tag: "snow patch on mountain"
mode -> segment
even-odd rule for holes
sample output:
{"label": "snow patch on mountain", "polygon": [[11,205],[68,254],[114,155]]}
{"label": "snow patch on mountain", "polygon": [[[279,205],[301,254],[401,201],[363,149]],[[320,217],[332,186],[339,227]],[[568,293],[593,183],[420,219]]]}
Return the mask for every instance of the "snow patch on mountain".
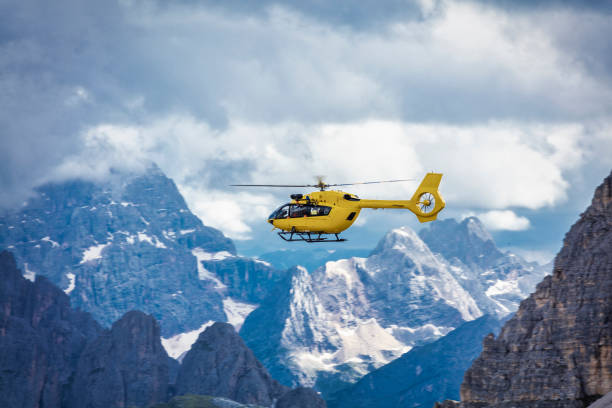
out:
{"label": "snow patch on mountain", "polygon": [[102,257],[102,253],[103,249],[107,247],[110,243],[108,242],[106,242],[108,243],[95,245],[88,248],[83,252],[83,256],[81,261],[80,264],[83,264],[97,259],[101,259]]}
{"label": "snow patch on mountain", "polygon": [[215,284],[215,288],[220,289],[225,289],[226,285],[221,282],[216,275],[207,270],[202,264],[202,261],[210,260],[212,258],[212,254],[206,252],[200,248],[195,248],[190,252],[197,258],[197,264],[198,276],[200,280],[210,280]]}
{"label": "snow patch on mountain", "polygon": [[75,274],[71,273],[67,273],[66,276],[67,277],[69,281],[69,285],[68,286],[64,291],[68,296],[75,288]]}
{"label": "snow patch on mountain", "polygon": [[[375,317],[370,319],[358,321],[356,325],[351,327],[341,327],[336,324],[336,330],[340,338],[341,345],[339,350],[333,356],[333,360],[336,364],[349,363],[360,363],[364,362],[379,366],[386,364],[393,359],[410,350],[412,346],[408,346],[397,340],[392,333],[382,328]],[[364,376],[367,371],[362,373]]]}
{"label": "snow patch on mountain", "polygon": [[33,282],[35,281],[36,273],[28,268],[28,263],[24,263],[24,269],[25,273],[23,275],[25,278]]}
{"label": "snow patch on mountain", "polygon": [[227,322],[233,325],[236,331],[238,332],[247,316],[259,305],[241,302],[235,300],[229,297],[223,299],[223,308],[225,313],[227,317]]}
{"label": "snow patch on mountain", "polygon": [[234,257],[234,255],[233,255],[227,251],[218,251],[220,252],[212,253],[203,252],[199,254],[199,259],[207,261],[212,261],[210,260],[216,261],[225,260],[223,259]]}
{"label": "snow patch on mountain", "polygon": [[48,242],[54,248],[56,248],[60,246],[59,243],[51,239],[50,236],[46,236],[42,238],[41,237],[41,241]]}
{"label": "snow patch on mountain", "polygon": [[200,333],[204,331],[208,327],[215,323],[213,321],[207,321],[199,328],[195,330],[178,334],[168,338],[161,337],[162,345],[170,357],[177,359],[183,354],[190,349],[197,339]]}

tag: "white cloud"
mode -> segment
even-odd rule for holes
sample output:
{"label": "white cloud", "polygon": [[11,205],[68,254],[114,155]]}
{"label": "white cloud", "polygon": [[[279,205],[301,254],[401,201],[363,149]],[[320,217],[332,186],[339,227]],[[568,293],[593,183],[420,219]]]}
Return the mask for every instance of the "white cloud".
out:
{"label": "white cloud", "polygon": [[[366,198],[409,198],[427,170],[445,173],[440,189],[449,208],[468,210],[480,209],[480,216],[490,229],[521,230],[529,228],[529,220],[506,209],[513,207],[537,209],[558,204],[566,200],[569,185],[563,174],[580,166],[589,152],[579,142],[585,138],[583,127],[575,124],[557,125],[499,122],[477,125],[454,126],[437,124],[420,124],[376,120],[318,125],[283,123],[273,126],[258,123],[236,122],[223,131],[216,130],[190,116],[172,115],[145,126],[101,125],[84,133],[84,148],[80,154],[68,158],[55,173],[64,176],[99,177],[107,174],[110,167],[132,170],[144,169],[149,160],[155,161],[176,182],[191,208],[206,224],[219,228],[232,238],[249,239],[254,228],[264,228],[266,216],[280,204],[287,202],[291,189],[265,189],[231,188],[227,184],[239,183],[272,184],[314,184],[316,175],[325,175],[328,183],[338,183],[407,178],[414,178],[415,182],[346,187],[342,188]],[[603,128],[596,134],[605,134],[608,128]]]}
{"label": "white cloud", "polygon": [[[65,177],[75,173],[98,177],[113,162],[117,167],[141,157],[154,160],[177,181],[191,185],[200,177],[204,185],[216,176],[206,169],[214,162],[253,161],[252,180],[268,182],[309,182],[316,173],[338,182],[419,175],[428,169],[445,171],[444,189],[450,202],[493,210],[517,205],[538,208],[564,201],[568,188],[564,173],[584,164],[584,127],[611,115],[612,97],[611,83],[594,74],[588,62],[601,60],[588,53],[591,47],[567,47],[577,26],[584,44],[590,39],[608,38],[611,16],[578,9],[537,8],[521,13],[469,2],[419,0],[424,18],[391,19],[373,29],[361,30],[349,25],[331,25],[328,20],[281,5],[252,13],[183,3],[159,7],[141,2],[122,2],[113,13],[93,13],[88,7],[57,13],[56,19],[37,25],[30,5],[20,13],[35,30],[10,32],[21,39],[3,49],[8,70],[15,65],[15,72],[0,79],[7,96],[5,153],[6,197],[17,196],[12,191],[30,187],[76,145],[68,135],[77,128],[90,130],[84,146],[88,154],[65,160],[54,176]],[[358,193],[402,197],[412,188],[408,185],[376,186]],[[40,112],[35,122],[30,119],[32,109]],[[83,41],[92,46],[81,51]],[[62,106],[61,115],[51,108]]]}
{"label": "white cloud", "polygon": [[[113,78],[113,86],[128,89],[116,106],[127,107],[131,115],[142,114],[137,120],[85,126],[81,151],[66,158],[47,179],[78,177],[103,178],[111,167],[139,171],[152,159],[176,182],[193,210],[207,223],[238,239],[249,238],[275,207],[288,200],[289,190],[228,189],[229,183],[314,183],[315,175],[325,175],[328,183],[340,183],[403,178],[417,178],[414,183],[346,187],[348,191],[370,198],[409,198],[426,170],[443,172],[442,192],[449,210],[481,212],[496,229],[528,229],[530,221],[507,209],[521,207],[535,210],[564,203],[570,193],[567,175],[612,151],[609,121],[599,119],[609,113],[612,97],[609,84],[592,75],[569,50],[558,45],[564,29],[580,22],[589,12],[563,10],[516,13],[475,3],[422,0],[423,19],[402,21],[365,31],[330,25],[286,7],[273,7],[259,14],[226,13],[217,8],[174,6],[158,8],[130,2],[123,4],[128,26],[139,34],[131,40],[124,76]],[[77,105],[96,105],[98,87],[84,81],[71,95]],[[599,16],[597,24],[604,27],[610,16]],[[155,115],[146,111],[156,105]],[[123,60],[119,54],[108,60]],[[214,127],[217,119],[225,126]]]}
{"label": "white cloud", "polygon": [[528,218],[521,216],[519,216],[510,210],[493,210],[486,212],[477,214],[473,213],[469,213],[464,216],[464,218],[468,216],[476,216],[481,220],[488,230],[493,231],[501,230],[516,231],[520,231],[528,229],[530,226],[530,222]]}

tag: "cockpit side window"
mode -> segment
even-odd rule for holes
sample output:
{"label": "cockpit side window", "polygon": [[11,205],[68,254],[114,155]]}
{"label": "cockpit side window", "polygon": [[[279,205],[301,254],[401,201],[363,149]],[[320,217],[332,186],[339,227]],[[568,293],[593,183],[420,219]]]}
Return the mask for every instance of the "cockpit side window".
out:
{"label": "cockpit side window", "polygon": [[327,206],[303,205],[294,204],[290,206],[289,215],[292,218],[303,217],[324,216],[329,214],[332,208]]}

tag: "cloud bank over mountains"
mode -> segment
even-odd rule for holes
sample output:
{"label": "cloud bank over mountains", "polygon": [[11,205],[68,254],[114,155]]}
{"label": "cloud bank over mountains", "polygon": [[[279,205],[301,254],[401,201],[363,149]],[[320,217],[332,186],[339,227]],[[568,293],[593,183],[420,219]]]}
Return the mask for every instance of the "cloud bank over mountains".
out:
{"label": "cloud bank over mountains", "polygon": [[[531,224],[522,212],[554,207],[575,199],[574,182],[597,183],[602,169],[609,171],[612,154],[612,97],[610,37],[612,30],[610,9],[578,6],[557,2],[517,5],[506,2],[434,1],[363,3],[358,9],[344,2],[263,2],[256,5],[185,2],[171,4],[134,1],[111,2],[97,5],[68,0],[49,4],[0,2],[0,83],[1,123],[0,180],[4,192],[2,206],[19,205],[33,186],[43,181],[79,176],[91,178],[103,177],[113,168],[140,169],[153,160],[178,183],[190,206],[207,223],[238,239],[256,236],[259,223],[287,192],[227,189],[230,182],[310,183],[315,175],[324,174],[331,183],[407,177],[419,178],[428,170],[445,172],[444,194],[456,216],[469,211],[490,214],[501,230],[524,229]],[[358,195],[406,197],[417,183],[354,190]]]}

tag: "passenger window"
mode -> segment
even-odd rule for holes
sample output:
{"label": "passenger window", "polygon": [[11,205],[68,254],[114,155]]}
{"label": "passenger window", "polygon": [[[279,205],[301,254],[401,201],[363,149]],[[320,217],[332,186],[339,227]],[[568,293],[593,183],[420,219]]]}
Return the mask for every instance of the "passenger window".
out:
{"label": "passenger window", "polygon": [[290,208],[290,217],[294,218],[299,217],[303,217],[308,215],[308,212],[305,206],[295,205],[291,205]]}

